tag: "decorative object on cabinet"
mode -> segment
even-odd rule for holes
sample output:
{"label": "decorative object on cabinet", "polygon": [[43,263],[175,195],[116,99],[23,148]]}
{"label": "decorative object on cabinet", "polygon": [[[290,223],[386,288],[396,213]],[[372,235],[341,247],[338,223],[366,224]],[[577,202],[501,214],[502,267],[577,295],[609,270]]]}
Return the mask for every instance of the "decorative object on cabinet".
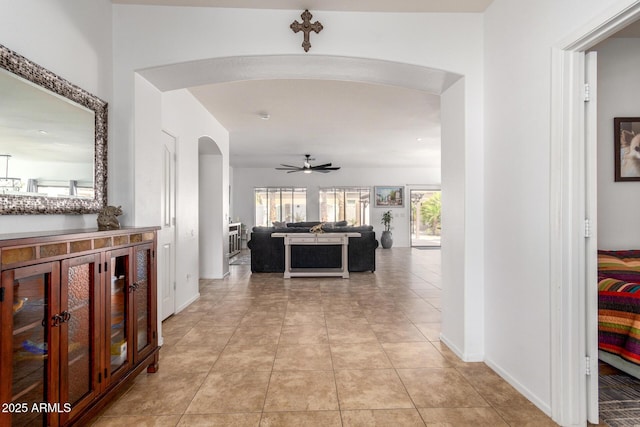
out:
{"label": "decorative object on cabinet", "polygon": [[108,206],[101,210],[97,218],[98,230],[102,231],[109,230],[113,230],[120,229],[120,224],[116,216],[122,215],[122,211],[121,206],[116,207],[114,206]]}
{"label": "decorative object on cabinet", "polygon": [[404,207],[404,186],[376,186],[374,190],[375,194],[375,207]]}
{"label": "decorative object on cabinet", "polygon": [[[24,233],[17,235],[0,235],[0,402],[23,405],[28,411],[0,412],[0,425],[43,425],[58,426],[85,425],[142,371],[155,372],[158,368],[159,352],[157,332],[157,302],[155,256],[157,227],[149,227],[107,231],[82,231],[51,233]],[[32,411],[33,406],[42,404],[59,410]]]}
{"label": "decorative object on cabinet", "polygon": [[[37,177],[39,194],[26,192],[28,187],[22,183],[19,189],[0,188],[0,214],[75,214],[96,213],[107,204],[107,103],[95,96],[0,44],[0,90],[3,94],[3,104],[11,107],[3,108],[0,120],[4,123],[21,123],[21,127],[9,126],[0,129],[0,153],[12,156],[12,162],[17,166],[32,162],[30,169],[43,173],[48,170],[56,173]],[[24,183],[36,177],[27,176],[28,171],[12,167],[12,174]],[[81,167],[68,169],[56,161],[57,157],[76,163]],[[75,196],[70,194],[69,183],[77,180]],[[34,153],[41,156],[52,153],[43,159],[33,157]],[[73,175],[65,173],[73,170]],[[53,192],[61,197],[51,195]],[[52,192],[45,192],[47,188]]]}
{"label": "decorative object on cabinet", "polygon": [[614,150],[615,181],[640,181],[640,117],[631,118],[627,117],[614,118]]}

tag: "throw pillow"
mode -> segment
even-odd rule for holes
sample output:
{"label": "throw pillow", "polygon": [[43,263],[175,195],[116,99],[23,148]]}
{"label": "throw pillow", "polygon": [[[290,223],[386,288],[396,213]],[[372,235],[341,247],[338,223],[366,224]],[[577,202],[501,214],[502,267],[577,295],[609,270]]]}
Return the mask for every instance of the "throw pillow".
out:
{"label": "throw pillow", "polygon": [[272,224],[274,227],[279,228],[283,228],[287,227],[287,223],[284,221],[273,221]]}

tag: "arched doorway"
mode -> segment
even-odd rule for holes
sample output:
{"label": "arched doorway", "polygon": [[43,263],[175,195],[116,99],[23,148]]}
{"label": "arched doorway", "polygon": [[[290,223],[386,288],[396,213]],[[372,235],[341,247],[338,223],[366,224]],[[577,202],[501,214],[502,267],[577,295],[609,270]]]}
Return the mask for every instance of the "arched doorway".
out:
{"label": "arched doorway", "polygon": [[[483,217],[480,210],[468,216],[466,206],[477,204],[483,180],[476,178],[482,175],[481,164],[465,162],[469,150],[476,152],[481,146],[481,136],[468,134],[467,87],[464,77],[458,74],[417,65],[375,59],[314,55],[274,55],[270,56],[226,57],[190,61],[142,70],[138,73],[160,91],[174,91],[205,84],[243,80],[270,79],[316,79],[339,80],[388,85],[427,91],[441,96],[442,192],[442,229],[447,231],[442,237],[442,269],[443,287],[442,340],[465,361],[481,361],[484,356],[484,334],[483,281]],[[226,255],[222,250],[215,253],[221,266]],[[223,217],[215,227],[227,226]],[[461,301],[478,301],[478,304],[462,304]],[[228,159],[223,159],[223,167],[228,166]],[[476,179],[466,179],[472,175]],[[200,228],[206,227],[202,221]]]}

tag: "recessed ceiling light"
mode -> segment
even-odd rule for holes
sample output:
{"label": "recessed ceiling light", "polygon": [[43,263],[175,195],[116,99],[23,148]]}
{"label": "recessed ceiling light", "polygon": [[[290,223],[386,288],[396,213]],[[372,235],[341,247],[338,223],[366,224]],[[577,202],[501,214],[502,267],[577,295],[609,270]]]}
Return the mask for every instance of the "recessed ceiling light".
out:
{"label": "recessed ceiling light", "polygon": [[43,135],[47,135],[49,133],[45,130],[38,130],[39,133]]}
{"label": "recessed ceiling light", "polygon": [[416,140],[419,142],[421,142],[423,139],[420,137],[419,136]]}
{"label": "recessed ceiling light", "polygon": [[270,115],[267,113],[261,113],[260,116],[261,119],[264,120],[268,120],[270,119]]}

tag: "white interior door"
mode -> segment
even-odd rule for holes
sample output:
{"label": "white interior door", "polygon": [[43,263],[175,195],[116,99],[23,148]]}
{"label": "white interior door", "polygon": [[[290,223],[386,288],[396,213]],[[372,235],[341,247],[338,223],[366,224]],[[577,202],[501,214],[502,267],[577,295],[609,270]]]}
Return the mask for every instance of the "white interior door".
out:
{"label": "white interior door", "polygon": [[591,374],[587,376],[587,413],[588,421],[594,424],[598,423],[599,410],[598,401],[598,324],[597,261],[597,52],[588,52],[585,57],[585,76],[586,88],[588,93],[585,99],[585,201],[586,225],[587,229],[585,243],[585,281],[586,289],[585,293],[586,307],[585,311],[586,317],[586,353],[589,363],[588,368]]}
{"label": "white interior door", "polygon": [[158,234],[158,284],[161,294],[161,320],[165,319],[175,312],[175,303],[176,279],[175,275],[176,255],[175,245],[176,239],[176,138],[171,135],[162,131],[162,142],[161,146],[162,154],[162,169],[163,173],[161,203],[162,214],[161,223],[161,229]]}

